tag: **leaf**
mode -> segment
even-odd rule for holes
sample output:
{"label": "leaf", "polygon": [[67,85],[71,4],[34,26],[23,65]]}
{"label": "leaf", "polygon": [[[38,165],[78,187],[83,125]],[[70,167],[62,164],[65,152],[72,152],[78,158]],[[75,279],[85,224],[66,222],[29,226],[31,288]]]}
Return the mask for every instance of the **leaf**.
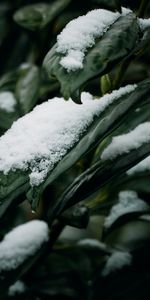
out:
{"label": "leaf", "polygon": [[2,296],[13,282],[14,282],[27,271],[44,252],[48,244],[49,237],[48,234],[48,227],[46,223],[38,220],[33,220],[35,221],[28,222],[24,224],[17,227],[7,234],[1,242],[0,245],[0,290]]}
{"label": "leaf", "polygon": [[28,29],[33,31],[42,29],[58,15],[69,5],[70,1],[71,0],[56,0],[58,1],[53,1],[53,3],[52,4],[44,3],[38,3],[29,5],[22,7],[17,11],[15,12],[14,16],[14,20],[20,25]]}
{"label": "leaf", "polygon": [[[150,89],[149,80],[146,80],[137,86],[132,92],[126,93],[113,101],[110,105],[106,106],[104,110],[94,119],[92,124],[87,128],[80,137],[80,141],[72,145],[64,156],[57,164],[53,165],[53,169],[49,171],[44,181],[38,186],[34,186],[28,190],[27,196],[32,205],[32,209],[36,210],[37,207],[42,194],[46,187],[50,184],[61,174],[70,167],[81,157],[87,153],[114,130],[123,122],[126,115],[135,108],[141,106],[149,101],[149,93]],[[0,175],[1,179],[0,196],[1,202],[6,201],[6,199],[13,190],[19,190],[19,186],[29,182],[30,168],[26,171],[15,171],[9,172],[6,177],[2,172]],[[22,190],[19,192],[22,193]]]}
{"label": "leaf", "polygon": [[140,29],[135,16],[130,12],[128,15],[121,17],[112,25],[110,27],[102,37],[96,41],[95,45],[87,51],[85,56],[83,69],[68,73],[60,64],[60,59],[63,57],[56,51],[57,47],[57,44],[49,51],[44,60],[44,67],[51,81],[55,77],[60,82],[61,88],[61,92],[65,99],[68,99],[74,92],[80,88],[89,80],[97,76],[101,76],[109,72],[118,63],[130,53],[139,39],[139,35]]}
{"label": "leaf", "polygon": [[109,233],[105,238],[105,242],[109,245],[113,247],[118,246],[123,249],[129,251],[137,251],[141,248],[145,247],[150,241],[150,222],[138,219],[139,220],[132,220],[123,225],[116,228]]}
{"label": "leaf", "polygon": [[149,142],[144,142],[142,145],[134,149],[128,150],[128,152],[124,152],[123,154],[117,155],[117,157],[109,159],[99,161],[86,171],[81,174],[64,192],[58,200],[50,205],[49,213],[49,217],[50,221],[55,217],[62,213],[66,209],[79,202],[85,199],[97,190],[104,186],[112,180],[113,185],[113,179],[115,179],[122,174],[127,170],[149,155],[150,151],[150,146]]}
{"label": "leaf", "polygon": [[33,65],[29,66],[27,64],[27,67],[21,69],[19,79],[17,80],[15,92],[17,100],[18,100],[18,105],[20,112],[21,115],[23,115],[29,112],[35,105],[38,99],[40,83],[40,73],[39,68]]}
{"label": "leaf", "polygon": [[[120,97],[120,98],[110,105],[101,113],[99,118],[94,120],[92,125],[90,127],[85,133],[80,140],[68,153],[48,175],[44,183],[40,186],[36,188],[32,188],[28,193],[27,196],[33,207],[35,210],[38,202],[39,202],[40,196],[46,187],[50,184],[63,172],[71,166],[81,157],[86,154],[90,151],[100,142],[114,130],[116,129],[116,127],[123,123],[125,118],[127,114],[132,113],[133,108],[139,107],[148,102],[149,100],[149,79],[139,84],[137,88],[133,92]],[[131,123],[134,122],[131,118]]]}

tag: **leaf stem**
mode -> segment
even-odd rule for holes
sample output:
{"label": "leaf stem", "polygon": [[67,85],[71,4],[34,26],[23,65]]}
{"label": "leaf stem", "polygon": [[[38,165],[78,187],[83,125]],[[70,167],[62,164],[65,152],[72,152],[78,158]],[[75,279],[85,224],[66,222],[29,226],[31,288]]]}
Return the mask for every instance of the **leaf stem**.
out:
{"label": "leaf stem", "polygon": [[137,16],[141,18],[144,16],[145,12],[146,9],[148,4],[148,0],[142,0],[138,11]]}
{"label": "leaf stem", "polygon": [[115,78],[113,82],[113,88],[116,89],[120,88],[121,85],[125,76],[125,73],[132,60],[133,57],[130,57],[124,61],[120,66]]}

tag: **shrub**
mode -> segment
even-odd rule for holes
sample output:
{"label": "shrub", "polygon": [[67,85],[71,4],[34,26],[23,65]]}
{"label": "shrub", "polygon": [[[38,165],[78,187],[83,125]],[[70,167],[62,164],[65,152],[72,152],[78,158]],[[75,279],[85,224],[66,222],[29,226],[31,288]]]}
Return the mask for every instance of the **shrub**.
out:
{"label": "shrub", "polygon": [[150,240],[149,180],[150,176],[150,80],[149,76],[150,6],[147,0],[136,1],[102,0],[89,0],[84,3],[71,0],[62,0],[41,2],[20,0],[13,1],[1,1],[0,8],[1,23],[0,34],[1,41],[0,50],[1,67],[0,76],[0,218],[1,223],[0,262],[0,291],[2,299],[59,299],[123,299],[146,299],[149,292],[150,262],[149,258]]}

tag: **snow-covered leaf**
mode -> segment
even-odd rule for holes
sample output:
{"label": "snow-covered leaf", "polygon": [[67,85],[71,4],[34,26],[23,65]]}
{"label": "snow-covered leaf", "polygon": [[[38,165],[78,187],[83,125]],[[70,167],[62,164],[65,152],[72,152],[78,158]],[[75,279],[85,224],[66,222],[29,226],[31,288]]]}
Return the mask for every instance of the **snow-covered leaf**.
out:
{"label": "snow-covered leaf", "polygon": [[33,30],[38,30],[43,28],[50,22],[66,8],[70,2],[70,0],[57,0],[50,4],[48,3],[42,3],[44,2],[29,5],[22,7],[17,11],[15,12],[14,16],[14,20],[20,25],[28,29]]}
{"label": "snow-covered leaf", "polygon": [[135,165],[145,157],[149,155],[150,151],[150,122],[149,122],[138,125],[135,129],[128,133],[121,136],[115,137],[113,141],[104,151],[101,156],[101,159],[90,168],[79,176],[75,180],[64,192],[58,200],[50,206],[49,214],[49,218],[51,219],[58,214],[58,215],[65,209],[71,206],[80,201],[85,199],[97,190],[104,186],[109,182],[113,180],[119,176],[131,167]]}
{"label": "snow-covered leaf", "polygon": [[[58,37],[56,45],[49,51],[44,60],[44,66],[51,80],[54,80],[54,76],[60,82],[61,88],[61,92],[66,100],[75,93],[75,91],[82,87],[89,79],[105,74],[109,71],[119,62],[129,54],[135,46],[139,38],[140,26],[133,13],[128,10],[124,9],[124,13],[122,15],[117,12],[115,13],[103,10],[92,11],[87,15],[74,20],[70,22]],[[100,18],[101,22],[98,22]]]}
{"label": "snow-covered leaf", "polygon": [[[143,100],[143,91],[141,87],[137,97],[133,97],[134,93],[138,87],[131,85],[115,91],[111,94],[106,95],[99,100],[94,100],[92,96],[86,92],[82,94],[83,105],[76,105],[71,99],[67,102],[59,98],[55,98],[35,108],[34,111],[19,119],[5,135],[0,139],[1,149],[0,157],[1,165],[1,175],[0,198],[6,201],[6,197],[12,197],[13,192],[18,193],[20,188],[26,187],[29,180],[32,188],[28,196],[31,201],[34,208],[35,209],[39,200],[40,195],[47,185],[53,181],[64,171],[71,166],[84,154],[96,145],[99,141],[103,139],[105,135],[112,131],[120,120],[120,106],[123,102],[126,103],[122,112],[122,117],[140,98],[140,92]],[[132,100],[127,98],[132,95]],[[118,106],[118,113],[115,107]],[[107,122],[106,118],[108,112]],[[114,116],[112,119],[112,113]]]}
{"label": "snow-covered leaf", "polygon": [[4,236],[4,239],[0,243],[0,289],[1,293],[4,293],[6,289],[31,267],[35,261],[41,254],[44,250],[48,242],[49,238],[49,232],[47,224],[43,221],[33,220],[17,227]]}
{"label": "snow-covered leaf", "polygon": [[119,199],[117,203],[112,207],[110,212],[108,216],[106,217],[104,225],[105,228],[108,229],[113,226],[114,229],[114,223],[118,225],[115,226],[119,226],[122,220],[125,222],[129,219],[130,216],[137,216],[146,212],[146,210],[148,214],[150,210],[150,208],[146,202],[139,198],[136,192],[126,190],[128,191],[121,191],[118,196]]}

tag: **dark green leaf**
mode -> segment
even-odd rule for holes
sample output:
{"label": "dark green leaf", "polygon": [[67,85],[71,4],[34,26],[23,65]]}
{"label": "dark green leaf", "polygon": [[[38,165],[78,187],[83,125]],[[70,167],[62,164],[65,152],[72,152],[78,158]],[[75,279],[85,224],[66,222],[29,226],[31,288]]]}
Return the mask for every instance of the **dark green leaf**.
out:
{"label": "dark green leaf", "polygon": [[[30,269],[35,262],[46,250],[48,243],[48,229],[45,224],[40,221],[32,221],[22,225],[15,228],[15,231],[9,232],[9,236],[0,243],[0,251],[1,255],[0,258],[1,262],[0,277],[0,288],[1,296],[6,293],[8,287]],[[37,234],[38,244],[32,248],[31,246],[32,240],[34,237],[34,232],[32,227],[34,226],[34,231],[38,224],[35,222],[41,222],[42,226],[39,231],[43,234],[43,237]],[[20,233],[22,228],[22,232],[27,234],[27,244],[25,243],[26,239],[26,236],[23,237]],[[16,240],[11,240],[11,234],[17,237]],[[26,252],[25,246],[29,247]],[[8,246],[12,245],[12,249]]]}
{"label": "dark green leaf", "polygon": [[108,73],[111,69],[131,52],[139,38],[139,34],[140,30],[138,23],[135,16],[131,12],[126,16],[120,17],[109,29],[102,37],[102,38],[97,40],[94,47],[90,48],[86,53],[84,61],[84,68],[78,71],[70,72],[68,73],[60,64],[60,60],[62,56],[56,51],[57,47],[57,44],[52,48],[46,56],[44,60],[44,66],[50,78],[56,77],[60,83],[61,87],[61,92],[65,99],[67,99],[78,89],[90,79]]}
{"label": "dark green leaf", "polygon": [[50,22],[66,8],[70,2],[70,0],[56,0],[58,1],[53,1],[53,3],[52,4],[44,3],[39,3],[28,5],[19,9],[14,15],[14,20],[20,25],[28,29],[33,30],[38,30],[43,28]]}
{"label": "dark green leaf", "polygon": [[16,84],[16,89],[15,91],[16,97],[18,101],[18,105],[20,112],[21,115],[23,115],[29,112],[35,105],[38,99],[40,83],[40,73],[39,68],[33,65],[30,66],[26,65],[28,66],[21,70],[20,71],[20,75],[18,80]]}
{"label": "dark green leaf", "polygon": [[97,190],[106,185],[111,180],[115,179],[127,170],[150,154],[150,144],[145,142],[142,146],[127,153],[123,153],[123,154],[111,160],[102,161],[101,160],[79,176],[66,190],[60,198],[60,199],[51,205],[49,212],[49,216],[50,220],[58,215],[65,209],[85,199]]}

